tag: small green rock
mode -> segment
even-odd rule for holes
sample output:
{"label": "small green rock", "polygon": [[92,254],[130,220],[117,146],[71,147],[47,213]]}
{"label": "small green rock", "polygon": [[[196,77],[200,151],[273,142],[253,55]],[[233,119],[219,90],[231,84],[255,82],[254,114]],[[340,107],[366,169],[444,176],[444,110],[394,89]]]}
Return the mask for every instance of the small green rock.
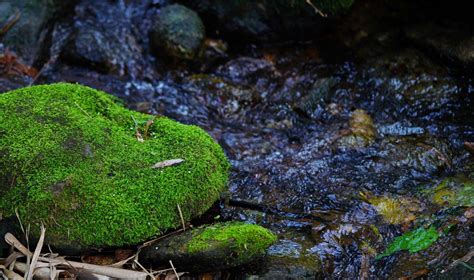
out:
{"label": "small green rock", "polygon": [[188,231],[181,234],[164,239],[146,248],[143,248],[139,257],[140,261],[145,264],[157,264],[172,260],[174,264],[184,270],[193,272],[220,269],[225,269],[239,266],[250,262],[262,257],[266,254],[266,249],[272,245],[276,240],[276,236],[268,230],[260,226],[238,222],[231,222],[227,223],[221,223]]}
{"label": "small green rock", "polygon": [[[74,84],[59,83],[25,88],[0,94],[0,213],[5,217],[14,216],[16,208],[24,224],[32,224],[33,233],[37,235],[39,222],[45,224],[49,244],[61,247],[88,246],[118,246],[138,243],[180,225],[181,221],[177,208],[179,203],[186,221],[203,213],[217,200],[226,187],[229,164],[222,150],[208,134],[198,127],[182,124],[163,117],[156,117],[131,111],[121,106],[113,96],[91,88]],[[180,164],[156,169],[152,168],[153,164],[173,159],[184,159]]]}

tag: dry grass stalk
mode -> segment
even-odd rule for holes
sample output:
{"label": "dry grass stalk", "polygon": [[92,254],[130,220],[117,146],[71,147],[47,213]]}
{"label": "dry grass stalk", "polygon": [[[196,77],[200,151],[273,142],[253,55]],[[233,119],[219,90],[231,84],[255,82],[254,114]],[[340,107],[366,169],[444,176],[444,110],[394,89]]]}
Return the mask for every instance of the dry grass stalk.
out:
{"label": "dry grass stalk", "polygon": [[182,211],[179,204],[177,204],[177,206],[180,217],[182,225],[182,228],[184,232],[186,229],[185,222]]}
{"label": "dry grass stalk", "polygon": [[146,247],[158,241],[173,235],[179,233],[183,231],[183,229],[178,229],[180,230],[177,230],[167,234],[146,242],[141,245],[140,248]]}
{"label": "dry grass stalk", "polygon": [[[115,278],[123,279],[124,278],[128,279],[145,280],[147,279],[148,273],[111,267],[107,266],[102,266],[84,263],[69,261],[65,260],[61,258],[52,258],[48,257],[38,256],[36,260],[43,263],[47,263],[50,267],[52,266],[71,267],[79,271],[86,271],[92,274],[96,274],[110,277]],[[6,242],[11,245],[19,251],[25,256],[29,256],[35,259],[35,255],[28,250],[17,238],[10,233],[6,233],[5,238]]]}
{"label": "dry grass stalk", "polygon": [[172,261],[170,259],[169,262],[177,279],[178,280],[180,279],[180,276],[177,272],[174,266]]}
{"label": "dry grass stalk", "polygon": [[36,267],[43,245],[45,236],[45,232],[46,230],[42,224],[41,226],[41,231],[39,240],[36,247],[32,258],[30,263],[28,264],[28,268],[27,272],[25,276],[26,280],[31,280],[33,279],[34,271]]}

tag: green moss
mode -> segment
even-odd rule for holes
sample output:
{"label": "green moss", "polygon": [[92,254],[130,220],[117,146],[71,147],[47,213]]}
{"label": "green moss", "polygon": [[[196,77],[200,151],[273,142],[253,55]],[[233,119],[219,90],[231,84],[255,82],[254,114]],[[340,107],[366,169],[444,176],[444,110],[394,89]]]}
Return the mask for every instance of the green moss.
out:
{"label": "green moss", "polygon": [[230,247],[232,251],[243,264],[248,260],[265,254],[266,249],[276,241],[276,236],[268,230],[258,225],[247,224],[238,222],[234,222],[232,223],[223,223],[207,227],[196,235],[190,241],[187,246],[187,250],[191,254],[206,250],[211,247],[224,248]]}
{"label": "green moss", "polygon": [[[61,83],[25,88],[5,93],[0,95],[0,211],[5,216],[13,215],[16,207],[24,223],[36,224],[43,222],[47,229],[47,235],[53,244],[74,242],[88,246],[119,245],[137,243],[179,225],[180,219],[177,210],[177,203],[181,207],[185,220],[200,215],[210,207],[224,189],[227,181],[229,164],[221,148],[201,128],[181,124],[163,117],[157,118],[125,109],[111,95],[80,85]],[[185,159],[181,164],[160,169],[151,169],[152,165],[158,162],[178,158]],[[144,142],[137,141],[136,130],[141,132]],[[147,127],[146,123],[153,119],[153,123]]]}
{"label": "green moss", "polygon": [[474,182],[470,179],[463,175],[459,174],[457,176],[451,177],[445,179],[432,190],[428,190],[428,192],[432,192],[432,201],[436,204],[446,206],[452,206],[450,207],[459,206],[470,207],[474,206]]}

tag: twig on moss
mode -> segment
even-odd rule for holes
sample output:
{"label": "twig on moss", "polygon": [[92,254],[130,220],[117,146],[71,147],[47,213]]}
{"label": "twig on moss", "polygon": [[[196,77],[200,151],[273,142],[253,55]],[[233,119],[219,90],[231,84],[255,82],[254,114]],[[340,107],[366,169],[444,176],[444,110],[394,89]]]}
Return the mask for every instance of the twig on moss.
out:
{"label": "twig on moss", "polygon": [[93,118],[86,112],[88,111],[86,111],[81,107],[80,106],[77,102],[74,102],[74,103],[84,114],[90,118]]}
{"label": "twig on moss", "polygon": [[19,209],[15,208],[15,214],[19,222],[20,228],[22,230],[23,234],[25,234],[25,230],[22,223],[21,219],[19,215],[18,210]]}
{"label": "twig on moss", "polygon": [[179,204],[177,204],[177,206],[178,210],[182,225],[183,231],[187,230],[186,229],[184,217]]}
{"label": "twig on moss", "polygon": [[322,17],[327,17],[327,14],[324,13],[312,3],[312,0],[306,0],[306,3],[310,5],[315,11],[318,14]]}
{"label": "twig on moss", "polygon": [[155,118],[157,117],[155,116],[152,117],[152,118],[147,121],[144,129],[144,138],[145,140],[149,138],[149,129],[154,122]]}
{"label": "twig on moss", "polygon": [[140,142],[144,142],[144,140],[139,128],[138,122],[137,121],[133,116],[132,114],[131,117],[134,123],[135,133],[135,135],[138,141]]}

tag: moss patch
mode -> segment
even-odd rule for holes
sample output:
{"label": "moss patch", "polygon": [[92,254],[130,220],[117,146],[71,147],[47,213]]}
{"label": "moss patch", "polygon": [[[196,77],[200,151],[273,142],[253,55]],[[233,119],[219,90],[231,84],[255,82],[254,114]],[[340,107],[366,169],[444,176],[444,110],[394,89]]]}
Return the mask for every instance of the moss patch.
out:
{"label": "moss patch", "polygon": [[223,248],[227,247],[231,247],[232,252],[238,256],[236,257],[244,263],[245,261],[265,254],[266,249],[276,241],[276,236],[268,230],[260,226],[256,225],[234,222],[232,223],[225,223],[209,226],[192,238],[187,245],[187,250],[191,254],[206,250],[211,247],[219,247]]}
{"label": "moss patch", "polygon": [[462,175],[457,174],[457,176],[444,179],[440,184],[435,187],[433,191],[432,198],[433,203],[443,206],[448,206],[452,207],[457,206],[471,207],[474,206],[474,182],[470,179]]}
{"label": "moss patch", "polygon": [[[54,244],[69,244],[73,242],[87,246],[121,245],[137,243],[179,225],[180,219],[176,208],[179,203],[186,221],[201,214],[209,208],[225,188],[228,175],[229,164],[222,150],[207,133],[195,126],[184,125],[163,117],[154,117],[125,109],[111,95],[80,85],[61,83],[25,88],[0,94],[0,183],[0,212],[5,216],[12,216],[16,207],[24,223],[36,224],[43,222],[46,226],[48,239]],[[151,168],[155,163],[176,158],[185,159],[182,164],[158,169]]]}

